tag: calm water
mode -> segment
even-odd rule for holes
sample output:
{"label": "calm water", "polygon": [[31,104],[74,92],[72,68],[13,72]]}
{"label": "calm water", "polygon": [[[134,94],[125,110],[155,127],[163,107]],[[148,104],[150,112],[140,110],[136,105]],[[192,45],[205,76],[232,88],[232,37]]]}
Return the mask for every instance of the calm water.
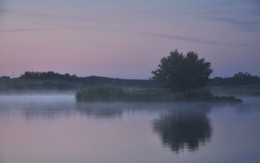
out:
{"label": "calm water", "polygon": [[185,163],[191,162],[204,163],[260,163],[260,97],[245,97],[245,102],[241,104],[220,104],[198,103],[108,103],[76,104],[73,95],[59,95],[16,95],[0,96],[0,163],[170,163],[174,162]]}

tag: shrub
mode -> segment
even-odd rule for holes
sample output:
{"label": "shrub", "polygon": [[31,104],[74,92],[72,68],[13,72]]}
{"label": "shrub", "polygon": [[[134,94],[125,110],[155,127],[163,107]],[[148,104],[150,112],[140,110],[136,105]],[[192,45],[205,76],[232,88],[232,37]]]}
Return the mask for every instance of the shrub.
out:
{"label": "shrub", "polygon": [[111,102],[115,101],[120,102],[156,102],[191,101],[205,101],[222,102],[220,101],[229,102],[241,102],[241,100],[237,99],[234,97],[221,97],[213,95],[210,90],[206,89],[200,89],[185,91],[184,92],[172,93],[168,91],[160,89],[152,89],[132,90],[132,91],[118,87],[106,86],[100,86],[98,87],[88,87],[82,90],[77,92],[76,96],[76,100],[79,102]]}
{"label": "shrub", "polygon": [[108,86],[101,86],[97,87],[88,87],[78,92],[77,91],[76,97],[77,101],[111,101],[120,100],[120,101],[126,98],[126,94],[127,94],[126,90],[121,89],[123,88]]}

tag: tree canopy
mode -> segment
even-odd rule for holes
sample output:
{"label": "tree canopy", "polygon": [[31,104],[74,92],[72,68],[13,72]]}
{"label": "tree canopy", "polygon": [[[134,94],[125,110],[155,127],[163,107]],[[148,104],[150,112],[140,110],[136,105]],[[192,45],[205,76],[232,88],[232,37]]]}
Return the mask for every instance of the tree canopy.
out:
{"label": "tree canopy", "polygon": [[198,58],[198,54],[194,52],[191,51],[186,54],[186,56],[181,53],[179,53],[176,48],[176,50],[172,52],[171,51],[169,56],[165,57],[162,58],[158,67],[159,68],[154,71],[152,71],[153,76],[154,75],[151,79],[159,83],[163,86],[173,91],[181,91],[193,89],[205,86],[209,80],[209,76],[213,71],[211,68],[211,64],[210,62],[206,62],[204,58],[200,59]]}

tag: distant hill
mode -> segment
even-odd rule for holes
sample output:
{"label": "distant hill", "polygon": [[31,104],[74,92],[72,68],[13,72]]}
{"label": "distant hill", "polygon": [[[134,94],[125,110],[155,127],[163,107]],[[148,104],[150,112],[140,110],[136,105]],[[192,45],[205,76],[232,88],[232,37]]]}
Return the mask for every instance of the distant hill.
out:
{"label": "distant hill", "polygon": [[80,81],[82,82],[83,86],[87,86],[104,85],[111,85],[123,87],[134,87],[147,88],[158,87],[158,84],[150,80],[134,79],[124,79],[114,78],[104,77],[94,76],[90,76],[88,77],[82,77]]}

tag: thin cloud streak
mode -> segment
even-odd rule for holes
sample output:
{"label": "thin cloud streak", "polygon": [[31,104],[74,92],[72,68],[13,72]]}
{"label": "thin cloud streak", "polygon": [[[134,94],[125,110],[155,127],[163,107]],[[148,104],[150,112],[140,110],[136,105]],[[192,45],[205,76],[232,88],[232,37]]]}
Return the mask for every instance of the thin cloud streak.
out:
{"label": "thin cloud streak", "polygon": [[[141,35],[148,35],[154,37],[182,41],[195,43],[202,44],[217,45],[221,46],[244,47],[248,47],[253,45],[241,44],[235,44],[201,39],[175,35],[167,34],[155,33],[150,33],[139,31],[134,31],[126,29],[127,30],[121,29],[109,29],[105,28],[81,26],[73,25],[67,25],[63,24],[62,26],[69,29],[63,29],[64,30],[92,30],[106,32],[120,33],[127,34],[129,33]],[[172,14],[195,15],[202,15],[200,16],[208,15],[208,19],[212,21],[217,21],[234,25],[236,28],[247,31],[260,31],[260,29],[254,24],[260,24],[260,22],[256,22],[250,21],[245,22],[230,18],[215,18],[214,16],[225,13],[228,14],[235,14],[231,11],[226,10],[224,11],[194,11],[196,12],[168,11],[143,10],[126,10],[123,12],[133,12],[149,14]],[[18,14],[35,15],[52,19],[60,20],[77,21],[81,22],[92,21],[105,23],[103,21],[87,17],[68,16],[52,14],[47,13],[30,11],[16,10],[6,10],[6,12],[13,12]],[[23,32],[44,31],[58,31],[62,29],[44,29],[20,29],[0,30],[0,32]]]}
{"label": "thin cloud streak", "polygon": [[234,11],[228,10],[223,10],[219,11],[215,10],[216,11],[212,10],[198,11],[168,11],[152,10],[124,10],[120,12],[136,13],[147,14],[160,14],[173,15],[171,14],[178,15],[192,15],[190,16],[199,15],[203,16],[208,15],[213,15],[226,14],[230,14],[234,13]]}
{"label": "thin cloud streak", "polygon": [[9,32],[31,32],[46,31],[58,31],[58,29],[44,28],[30,28],[26,29],[25,28],[21,29],[0,29],[1,34],[2,33]]}
{"label": "thin cloud streak", "polygon": [[189,42],[196,43],[207,44],[211,45],[228,46],[237,47],[241,47],[243,46],[244,47],[249,45],[243,44],[234,44],[219,42],[218,41],[204,40],[195,38],[179,36],[175,35],[162,34],[154,33],[147,33],[143,32],[143,34],[149,35],[151,36],[163,38],[177,40]]}
{"label": "thin cloud streak", "polygon": [[50,13],[46,12],[30,11],[23,10],[17,9],[13,10],[9,9],[4,9],[3,12],[17,14],[15,15],[22,16],[33,16],[50,19],[62,21],[66,21],[81,22],[94,22],[98,23],[99,22],[103,22],[101,23],[107,22],[111,23],[111,20],[104,19],[104,17],[92,17],[84,15],[85,16],[77,16],[65,15]]}
{"label": "thin cloud streak", "polygon": [[71,28],[65,29],[60,29],[42,28],[37,28],[19,29],[6,29],[0,30],[0,33],[9,32],[39,32],[58,31],[63,31],[82,30],[84,31],[87,30],[107,32],[120,33],[126,34],[130,34],[145,35],[159,38],[163,38],[168,39],[182,41],[194,43],[203,44],[215,45],[222,46],[243,47],[246,47],[250,45],[242,44],[233,44],[220,42],[208,40],[204,40],[196,38],[186,37],[182,36],[165,34],[155,33],[151,33],[138,31],[124,30],[114,30],[102,28],[90,27],[79,27],[73,26],[75,27],[69,26]]}
{"label": "thin cloud streak", "polygon": [[[33,32],[40,31],[38,32],[50,31],[73,30],[92,30],[106,32],[121,33],[126,34],[130,34],[145,35],[160,38],[182,41],[200,44],[204,44],[224,46],[241,47],[248,47],[252,45],[242,44],[235,44],[215,41],[209,40],[205,40],[201,39],[175,35],[152,32],[135,31],[127,29],[111,29],[99,27],[78,26],[73,24],[74,25],[68,25],[63,24],[64,29],[42,28],[20,29],[0,29],[0,32]],[[60,20],[81,21],[92,20],[85,17],[77,17],[58,15],[46,13],[26,11],[19,10],[11,11],[7,10],[6,12],[13,12],[23,14],[35,15],[48,18]],[[239,20],[228,18],[212,18],[211,16],[210,20],[217,21],[227,22],[240,27],[242,29],[247,30],[249,31],[253,29],[256,31],[260,30],[251,24],[256,23],[258,24],[258,22],[251,22],[247,26],[247,22],[237,21]],[[127,12],[131,12],[154,13],[177,14],[185,14],[192,15],[197,14],[202,15],[206,14],[207,15],[215,15],[219,13],[219,11],[209,11],[187,12],[180,12],[176,11],[169,12],[165,11],[134,10],[130,10]],[[224,12],[228,12],[230,11],[226,11]]]}
{"label": "thin cloud streak", "polygon": [[237,19],[231,18],[209,18],[213,21],[217,21],[227,23],[232,25],[237,28],[241,30],[247,31],[249,32],[260,31],[260,21],[242,21]]}
{"label": "thin cloud streak", "polygon": [[159,38],[163,38],[168,39],[182,41],[194,43],[203,44],[215,45],[222,46],[226,46],[231,47],[229,46],[236,47],[248,47],[251,45],[243,44],[233,44],[222,42],[214,41],[210,40],[206,40],[195,38],[182,36],[166,34],[147,32],[138,31],[126,30],[117,30],[101,28],[80,27],[75,27],[72,29],[77,30],[93,30],[105,32],[121,33],[126,34],[130,34],[145,35]]}

